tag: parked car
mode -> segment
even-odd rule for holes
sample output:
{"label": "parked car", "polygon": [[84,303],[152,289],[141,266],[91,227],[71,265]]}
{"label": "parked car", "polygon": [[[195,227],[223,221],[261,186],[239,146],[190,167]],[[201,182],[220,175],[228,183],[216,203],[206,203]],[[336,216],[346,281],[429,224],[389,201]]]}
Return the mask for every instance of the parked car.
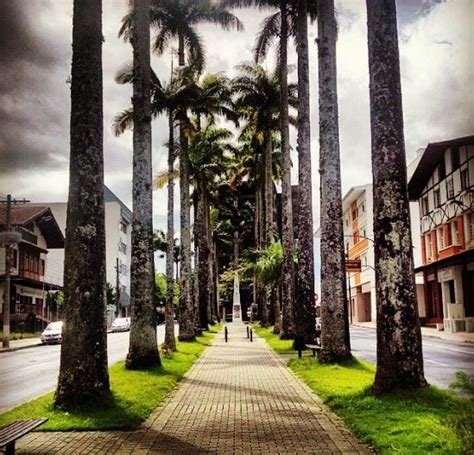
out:
{"label": "parked car", "polygon": [[62,339],[62,335],[63,321],[58,321],[49,323],[41,335],[41,342],[44,344],[48,344],[61,343]]}
{"label": "parked car", "polygon": [[116,318],[112,323],[111,328],[111,332],[118,332],[129,331],[130,329],[130,318],[128,317],[124,318],[120,317],[121,318]]}

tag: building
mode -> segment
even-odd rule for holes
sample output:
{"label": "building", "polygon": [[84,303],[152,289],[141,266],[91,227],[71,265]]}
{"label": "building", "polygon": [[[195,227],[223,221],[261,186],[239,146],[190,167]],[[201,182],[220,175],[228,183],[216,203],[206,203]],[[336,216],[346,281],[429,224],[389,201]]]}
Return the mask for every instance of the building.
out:
{"label": "building", "polygon": [[409,182],[409,198],[419,204],[419,218],[421,249],[420,256],[422,265],[415,270],[424,275],[424,294],[426,302],[426,323],[431,324],[450,332],[466,331],[474,333],[474,165],[474,135],[436,143],[430,143],[420,157],[419,162]]}
{"label": "building", "polygon": [[[124,203],[106,186],[104,186],[105,216],[106,258],[106,281],[115,290],[118,288],[120,292],[120,314],[123,316],[128,316],[130,311],[130,274],[131,252],[131,231],[132,213]],[[51,203],[48,204],[58,221],[59,226],[62,232],[65,233],[67,208],[67,203]],[[61,272],[63,271],[64,255],[64,249],[51,253],[53,263],[61,265]],[[112,313],[109,318],[113,317]]]}
{"label": "building", "polygon": [[[51,308],[47,303],[47,297],[48,291],[56,291],[61,289],[54,267],[50,269],[49,251],[62,250],[64,246],[64,237],[49,206],[45,205],[13,204],[11,211],[11,228],[21,234],[20,242],[10,247],[12,262],[11,272],[10,307],[12,330],[20,330],[19,323],[24,322],[24,330],[31,331],[39,330],[58,314],[51,312]],[[5,282],[5,248],[0,246],[0,291],[1,313],[3,313]],[[0,206],[0,230],[5,230],[6,218],[6,206]]]}
{"label": "building", "polygon": [[[352,322],[376,322],[376,316],[375,262],[373,238],[373,206],[372,183],[351,188],[343,198],[343,220],[345,248],[348,259],[361,261],[361,272],[348,272],[348,298],[351,303],[349,309],[349,317]],[[410,204],[412,232],[414,250],[415,266],[417,266],[417,251],[419,247],[419,230],[417,221],[417,204]],[[424,317],[424,298],[423,277],[420,273],[416,278],[416,286],[420,318]],[[407,172],[410,173],[410,165]]]}

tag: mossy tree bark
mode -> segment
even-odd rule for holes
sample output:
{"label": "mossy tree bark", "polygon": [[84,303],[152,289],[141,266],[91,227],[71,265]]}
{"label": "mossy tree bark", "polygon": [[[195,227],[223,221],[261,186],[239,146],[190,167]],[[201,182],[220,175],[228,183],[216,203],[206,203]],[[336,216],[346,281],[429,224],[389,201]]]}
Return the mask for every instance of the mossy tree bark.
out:
{"label": "mossy tree bark", "polygon": [[61,408],[71,409],[87,400],[109,393],[109,381],[107,359],[107,339],[105,313],[105,231],[104,208],[103,127],[102,50],[102,2],[98,0],[75,0],[73,10],[73,42],[70,135],[70,180],[67,213],[67,233],[65,249],[64,291],[65,295],[63,336],[58,384],[55,397],[55,405]]}
{"label": "mossy tree bark", "polygon": [[282,300],[283,314],[281,328],[281,338],[288,339],[294,336],[294,325],[293,302],[295,291],[294,238],[292,200],[291,177],[291,161],[289,139],[289,122],[288,89],[287,46],[288,39],[287,14],[287,0],[280,0],[281,23],[280,48],[280,110],[281,150],[282,172],[282,239],[283,253],[282,276]]}
{"label": "mossy tree bark", "polygon": [[321,306],[322,326],[320,359],[325,362],[337,362],[351,357],[347,311],[342,207],[339,138],[337,84],[336,51],[337,28],[334,5],[334,0],[318,0],[318,53],[319,75],[319,106],[321,198]]}
{"label": "mossy tree bark", "polygon": [[129,349],[126,360],[126,367],[130,369],[145,369],[160,364],[156,332],[156,313],[154,301],[155,288],[153,242],[152,162],[151,147],[150,69],[150,0],[133,0],[132,5],[133,21],[131,39],[133,50],[133,101],[134,118],[133,141],[133,174],[132,195],[133,201],[131,267],[130,277],[131,283],[131,324]]}
{"label": "mossy tree bark", "polygon": [[[194,321],[194,306],[192,296],[192,279],[193,281],[191,262],[191,235],[190,212],[190,167],[188,149],[188,140],[186,135],[185,126],[181,123],[179,129],[179,138],[180,142],[179,155],[180,181],[180,286],[179,309],[179,334],[178,338],[182,341],[192,341],[195,339]],[[184,41],[183,35],[178,35],[178,62],[180,67],[185,66]]]}
{"label": "mossy tree bark", "polygon": [[174,163],[175,159],[174,136],[174,112],[169,111],[169,131],[168,154],[168,200],[167,223],[167,237],[166,268],[167,290],[165,309],[165,332],[164,347],[168,350],[174,351],[176,349],[174,325],[174,281],[173,273],[174,251]]}
{"label": "mossy tree bark", "polygon": [[297,124],[298,136],[297,140],[300,201],[298,231],[299,249],[297,296],[295,306],[295,330],[297,335],[303,336],[306,342],[314,341],[316,337],[314,291],[313,223],[312,202],[312,184],[310,135],[309,74],[307,0],[298,0],[297,9],[297,43],[298,65],[298,115]]}
{"label": "mossy tree bark", "polygon": [[367,0],[371,123],[375,254],[377,314],[377,367],[374,387],[377,393],[385,393],[397,389],[415,389],[427,385],[424,375],[421,336],[416,298],[407,183],[399,57],[395,0]]}

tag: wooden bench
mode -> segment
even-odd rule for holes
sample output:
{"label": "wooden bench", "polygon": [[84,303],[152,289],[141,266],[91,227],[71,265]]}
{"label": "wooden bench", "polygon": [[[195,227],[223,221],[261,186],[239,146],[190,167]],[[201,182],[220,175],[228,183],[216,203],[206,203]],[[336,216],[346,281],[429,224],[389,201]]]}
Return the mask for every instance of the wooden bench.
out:
{"label": "wooden bench", "polygon": [[47,418],[41,418],[43,419],[27,420],[18,420],[10,424],[0,428],[0,448],[4,448],[4,453],[7,455],[11,455],[15,453],[15,444],[16,440],[24,436],[47,421]]}

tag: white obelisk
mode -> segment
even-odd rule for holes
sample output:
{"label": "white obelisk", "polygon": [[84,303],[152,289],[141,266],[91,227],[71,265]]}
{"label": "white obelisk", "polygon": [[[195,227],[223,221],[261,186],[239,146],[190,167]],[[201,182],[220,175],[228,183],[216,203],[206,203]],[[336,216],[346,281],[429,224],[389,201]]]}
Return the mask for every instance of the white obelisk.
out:
{"label": "white obelisk", "polygon": [[239,286],[240,288],[238,274],[239,273],[235,272],[234,279],[233,303],[233,305],[232,318],[233,322],[238,321],[242,321],[242,313],[241,308],[240,293]]}

